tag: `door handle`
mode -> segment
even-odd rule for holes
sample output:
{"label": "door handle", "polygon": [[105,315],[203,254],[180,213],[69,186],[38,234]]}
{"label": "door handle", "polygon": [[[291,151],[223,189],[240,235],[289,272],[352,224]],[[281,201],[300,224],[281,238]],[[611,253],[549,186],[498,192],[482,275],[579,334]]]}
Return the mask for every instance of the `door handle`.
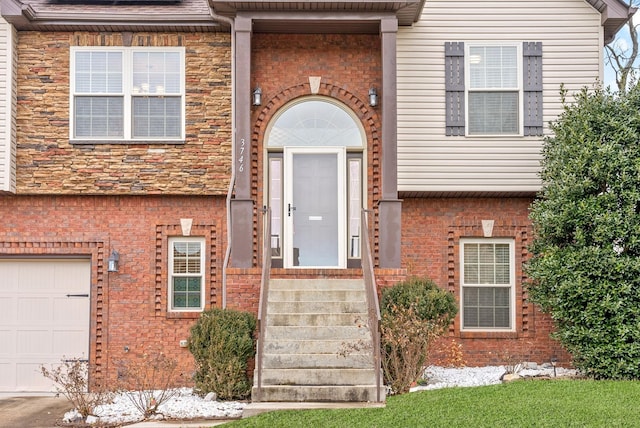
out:
{"label": "door handle", "polygon": [[288,216],[291,216],[292,215],[292,211],[295,211],[296,209],[296,207],[291,205],[289,202],[288,207]]}

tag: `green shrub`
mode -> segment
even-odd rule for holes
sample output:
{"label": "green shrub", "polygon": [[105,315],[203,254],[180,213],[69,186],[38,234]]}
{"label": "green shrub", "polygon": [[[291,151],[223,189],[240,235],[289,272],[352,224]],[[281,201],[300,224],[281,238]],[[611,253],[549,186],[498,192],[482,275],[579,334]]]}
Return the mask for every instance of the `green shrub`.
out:
{"label": "green shrub", "polygon": [[247,374],[247,361],[255,355],[255,345],[254,334],[256,326],[256,318],[252,313],[226,309],[213,308],[202,313],[198,321],[191,329],[188,348],[195,358],[196,364],[196,371],[194,376],[196,392],[204,395],[209,392],[215,392],[220,399],[242,399],[250,394],[252,383]]}
{"label": "green shrub", "polygon": [[381,306],[381,337],[382,365],[386,383],[390,386],[393,392],[398,394],[408,392],[411,384],[419,378],[423,371],[428,357],[429,348],[436,338],[444,333],[457,312],[457,308],[454,295],[440,288],[430,280],[421,278],[413,278],[382,291]]}
{"label": "green shrub", "polygon": [[528,284],[529,298],[551,316],[555,325],[555,336],[573,356],[575,366],[593,378],[640,379],[640,145],[640,87],[635,86],[627,93],[615,95],[597,88],[591,92],[585,89],[576,95],[574,104],[565,104],[563,113],[551,126],[553,134],[544,141],[541,177],[544,186],[529,211],[535,234],[526,271],[530,279]]}
{"label": "green shrub", "polygon": [[391,287],[383,289],[381,299],[381,313],[383,314],[392,310],[394,306],[405,308],[411,307],[415,311],[415,315],[421,320],[425,321],[436,322],[444,328],[448,326],[457,313],[457,308],[454,296],[450,293],[442,289],[429,279],[417,277],[412,277]]}

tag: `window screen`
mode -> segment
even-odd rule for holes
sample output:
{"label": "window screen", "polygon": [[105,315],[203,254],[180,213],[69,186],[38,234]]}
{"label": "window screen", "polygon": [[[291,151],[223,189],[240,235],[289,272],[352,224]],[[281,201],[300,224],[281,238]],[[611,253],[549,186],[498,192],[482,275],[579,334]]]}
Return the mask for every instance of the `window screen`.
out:
{"label": "window screen", "polygon": [[478,135],[488,135],[519,134],[519,116],[520,94],[518,65],[519,67],[519,57],[518,46],[470,46],[467,58],[469,74],[468,105],[469,127],[469,134]]}
{"label": "window screen", "polygon": [[512,244],[505,242],[464,242],[462,246],[463,270],[462,289],[463,299],[463,328],[470,329],[512,329],[511,321],[513,290],[512,266],[513,268]]}

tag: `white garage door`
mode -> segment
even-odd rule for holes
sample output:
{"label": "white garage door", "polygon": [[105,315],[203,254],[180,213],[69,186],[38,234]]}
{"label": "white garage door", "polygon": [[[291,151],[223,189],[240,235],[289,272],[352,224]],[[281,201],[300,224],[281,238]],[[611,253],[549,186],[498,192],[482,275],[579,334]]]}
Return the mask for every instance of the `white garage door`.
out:
{"label": "white garage door", "polygon": [[53,384],[40,373],[40,365],[58,365],[63,358],[88,358],[90,314],[90,260],[46,259],[32,260],[0,259],[0,392],[34,392],[53,391]]}

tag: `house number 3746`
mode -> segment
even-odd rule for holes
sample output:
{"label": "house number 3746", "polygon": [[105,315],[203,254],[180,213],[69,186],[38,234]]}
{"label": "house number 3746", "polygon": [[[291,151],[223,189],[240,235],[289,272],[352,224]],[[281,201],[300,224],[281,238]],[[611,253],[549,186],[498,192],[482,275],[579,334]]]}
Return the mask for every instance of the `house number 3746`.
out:
{"label": "house number 3746", "polygon": [[244,168],[244,158],[245,144],[245,140],[243,137],[240,141],[239,147],[239,151],[238,164],[239,164],[238,169],[239,172],[243,172]]}

